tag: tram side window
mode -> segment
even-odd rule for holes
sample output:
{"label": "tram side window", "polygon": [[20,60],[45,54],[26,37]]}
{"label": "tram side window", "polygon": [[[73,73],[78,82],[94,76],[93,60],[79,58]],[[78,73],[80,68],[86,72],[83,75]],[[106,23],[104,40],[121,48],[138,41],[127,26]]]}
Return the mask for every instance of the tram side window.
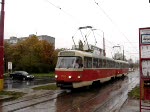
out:
{"label": "tram side window", "polygon": [[124,63],[122,63],[122,68],[126,68],[124,66]]}
{"label": "tram side window", "polygon": [[106,66],[106,59],[103,59],[102,67],[105,68]]}
{"label": "tram side window", "polygon": [[98,59],[97,58],[93,58],[93,68],[98,68]]}
{"label": "tram side window", "polygon": [[83,66],[82,62],[82,58],[81,57],[77,57],[74,67],[75,68],[82,68]]}
{"label": "tram side window", "polygon": [[118,64],[118,68],[121,68],[121,64],[119,62]]}
{"label": "tram side window", "polygon": [[113,66],[113,61],[109,60],[107,60],[107,66],[108,68],[112,68]]}
{"label": "tram side window", "polygon": [[108,69],[110,65],[110,61],[108,60],[107,60],[106,66]]}
{"label": "tram side window", "polygon": [[112,66],[112,61],[110,59],[109,61],[108,65],[109,63],[108,67],[111,68]]}
{"label": "tram side window", "polygon": [[119,67],[123,68],[123,63],[119,64],[122,66]]}
{"label": "tram side window", "polygon": [[109,68],[113,68],[112,67],[113,62],[110,60],[109,59],[108,66]]}
{"label": "tram side window", "polygon": [[123,65],[123,68],[125,68],[125,62]]}
{"label": "tram side window", "polygon": [[84,57],[84,68],[92,68],[92,58],[88,57]]}
{"label": "tram side window", "polygon": [[128,64],[126,64],[126,68],[128,68]]}
{"label": "tram side window", "polygon": [[115,61],[112,61],[112,68],[115,68],[116,66],[116,65]]}
{"label": "tram side window", "polygon": [[98,67],[102,68],[102,59],[99,59],[99,63]]}
{"label": "tram side window", "polygon": [[112,67],[117,68],[117,64],[114,60],[113,64],[114,62],[114,66]]}
{"label": "tram side window", "polygon": [[117,61],[116,66],[116,68],[119,68],[119,63]]}
{"label": "tram side window", "polygon": [[114,61],[112,61],[112,66],[110,67],[114,68],[116,66]]}

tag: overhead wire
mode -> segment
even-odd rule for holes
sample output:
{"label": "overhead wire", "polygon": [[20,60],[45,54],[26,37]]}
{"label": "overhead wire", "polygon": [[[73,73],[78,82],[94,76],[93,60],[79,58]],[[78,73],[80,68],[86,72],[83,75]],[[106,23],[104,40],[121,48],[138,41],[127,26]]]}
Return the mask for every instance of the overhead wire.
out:
{"label": "overhead wire", "polygon": [[[75,18],[73,16],[65,11],[59,6],[56,5],[48,0],[44,0],[46,1],[53,6],[61,11],[65,13],[71,17]],[[110,17],[109,19],[112,21]],[[97,43],[96,39],[95,39],[96,43]],[[97,2],[95,0],[93,1]],[[95,37],[95,36],[94,34],[94,39]],[[111,43],[110,40],[109,43]],[[108,15],[108,17],[109,17],[109,16]],[[73,35],[73,37],[74,37],[74,36]],[[85,41],[84,40],[84,42],[85,42]]]}
{"label": "overhead wire", "polygon": [[[97,0],[94,0],[94,2],[100,9],[105,15],[109,20],[110,22],[111,20],[111,22],[117,29],[126,39],[128,42],[128,44],[129,42],[132,47],[133,48],[137,49],[132,45],[132,41],[131,43],[128,38],[126,36],[118,27],[111,18],[104,10],[102,7],[101,8],[98,2],[95,1]],[[56,5],[48,0],[44,0],[46,1],[53,6],[64,13],[76,20],[77,22],[81,22],[75,18],[75,17],[64,10],[63,9],[62,7]],[[111,44],[114,45],[115,45],[115,44],[107,40],[105,41],[107,41]],[[95,35],[94,34],[94,36],[95,36]],[[73,35],[73,37],[74,37],[74,36]],[[107,47],[108,47],[108,46],[107,45]]]}
{"label": "overhead wire", "polygon": [[99,4],[100,3],[96,2],[96,0],[94,0],[94,2],[100,9],[110,21],[117,29],[125,38],[130,44],[132,47],[133,48],[137,50],[138,49],[134,47],[127,37],[119,28],[116,24],[111,18],[104,10]]}
{"label": "overhead wire", "polygon": [[79,23],[81,22],[78,20],[76,20],[78,19],[74,17],[74,16],[67,12],[61,7],[56,5],[48,0],[44,0],[53,6],[67,15],[74,19]]}
{"label": "overhead wire", "polygon": [[44,0],[46,1],[50,4],[56,8],[58,8],[59,10],[63,9],[61,7],[57,6],[48,0]]}

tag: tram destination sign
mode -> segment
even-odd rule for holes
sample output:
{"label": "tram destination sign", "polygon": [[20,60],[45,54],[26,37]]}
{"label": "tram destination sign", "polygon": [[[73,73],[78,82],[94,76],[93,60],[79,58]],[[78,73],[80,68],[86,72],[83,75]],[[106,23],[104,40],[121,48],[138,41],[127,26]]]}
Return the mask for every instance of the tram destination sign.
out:
{"label": "tram destination sign", "polygon": [[75,52],[60,52],[60,56],[75,56]]}
{"label": "tram destination sign", "polygon": [[150,44],[150,34],[142,34],[141,37],[141,43],[144,44]]}

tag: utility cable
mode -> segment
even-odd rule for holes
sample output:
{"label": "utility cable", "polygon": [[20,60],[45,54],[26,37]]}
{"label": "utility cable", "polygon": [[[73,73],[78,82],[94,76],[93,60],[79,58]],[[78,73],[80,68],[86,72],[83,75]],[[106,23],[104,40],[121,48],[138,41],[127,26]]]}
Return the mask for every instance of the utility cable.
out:
{"label": "utility cable", "polygon": [[131,43],[124,33],[122,32],[114,22],[110,17],[102,8],[99,4],[99,3],[94,0],[94,2],[100,9],[106,16],[117,29],[126,39],[130,44],[133,48],[137,50]]}
{"label": "utility cable", "polygon": [[80,23],[80,21],[72,15],[67,12],[64,10],[63,9],[63,8],[54,4],[48,0],[44,0],[53,6],[67,15],[74,19],[79,23]]}

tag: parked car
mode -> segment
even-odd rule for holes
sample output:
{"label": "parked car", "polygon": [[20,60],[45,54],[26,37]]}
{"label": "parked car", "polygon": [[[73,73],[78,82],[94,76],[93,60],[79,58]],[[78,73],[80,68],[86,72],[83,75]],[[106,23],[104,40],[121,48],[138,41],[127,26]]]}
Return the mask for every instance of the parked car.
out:
{"label": "parked car", "polygon": [[10,78],[14,79],[25,80],[33,80],[35,78],[33,77],[35,76],[31,75],[25,71],[14,71],[16,72],[10,73]]}

